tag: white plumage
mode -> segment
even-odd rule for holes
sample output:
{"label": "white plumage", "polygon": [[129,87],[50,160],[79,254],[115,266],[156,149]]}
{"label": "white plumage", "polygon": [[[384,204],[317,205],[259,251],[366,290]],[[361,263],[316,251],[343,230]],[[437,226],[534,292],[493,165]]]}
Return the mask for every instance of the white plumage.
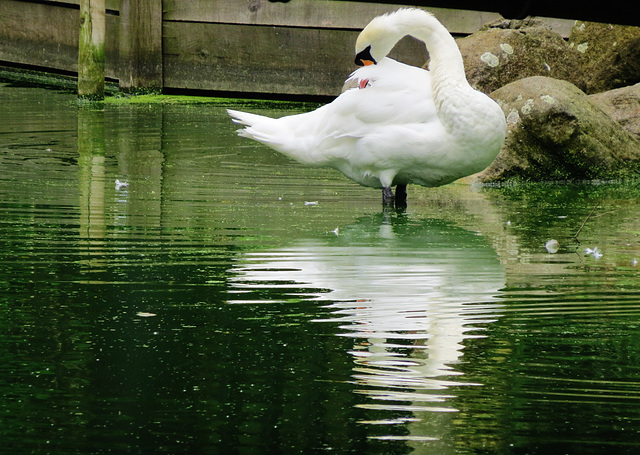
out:
{"label": "white plumage", "polygon": [[[365,65],[354,72],[348,80],[354,80],[358,87],[346,91],[330,103],[311,112],[274,119],[249,113],[228,110],[234,121],[245,126],[238,134],[263,143],[304,165],[335,168],[351,179],[363,185],[382,189],[385,203],[394,203],[390,186],[397,185],[399,194],[408,183],[430,187],[442,185],[482,170],[491,163],[500,150],[506,134],[506,122],[501,108],[487,96],[473,89],[467,82],[459,49],[448,31],[430,13],[417,9],[402,9],[397,12],[375,18],[361,33],[356,44],[357,61]],[[395,43],[407,34],[425,42],[430,53],[430,71],[410,66],[385,57]]]}

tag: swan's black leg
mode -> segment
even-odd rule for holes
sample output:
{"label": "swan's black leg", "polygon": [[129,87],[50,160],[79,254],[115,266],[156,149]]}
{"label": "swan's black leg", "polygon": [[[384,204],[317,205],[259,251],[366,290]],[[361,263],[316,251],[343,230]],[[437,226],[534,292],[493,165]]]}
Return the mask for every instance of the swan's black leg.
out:
{"label": "swan's black leg", "polygon": [[395,197],[391,187],[383,187],[382,194],[382,198],[383,206],[388,206],[393,207],[395,202]]}
{"label": "swan's black leg", "polygon": [[397,184],[396,188],[395,199],[395,205],[397,209],[402,208],[406,208],[407,206],[407,201],[406,203],[407,198],[406,185]]}

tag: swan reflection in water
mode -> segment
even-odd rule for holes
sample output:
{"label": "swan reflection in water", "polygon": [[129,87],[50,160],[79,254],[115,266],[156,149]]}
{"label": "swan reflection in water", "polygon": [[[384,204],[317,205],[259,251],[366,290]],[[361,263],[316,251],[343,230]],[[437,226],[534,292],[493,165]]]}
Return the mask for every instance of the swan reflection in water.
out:
{"label": "swan reflection in water", "polygon": [[348,227],[341,227],[339,236],[329,234],[326,239],[302,240],[284,248],[247,254],[232,271],[230,303],[246,301],[253,291],[277,288],[285,294],[327,302],[333,317],[319,322],[339,323],[338,335],[355,339],[351,353],[354,363],[352,378],[358,393],[367,396],[358,407],[375,410],[376,418],[362,422],[370,424],[408,424],[410,434],[401,437],[406,439],[429,440],[442,429],[431,428],[435,423],[420,424],[420,428],[410,428],[425,419],[417,416],[424,413],[448,413],[457,411],[446,402],[452,397],[451,386],[472,385],[462,380],[456,366],[462,359],[465,340],[482,336],[483,327],[497,317],[500,306],[497,300],[498,290],[505,285],[505,274],[495,252],[482,236],[441,220],[413,220],[403,216],[391,218],[380,215],[365,218]]}

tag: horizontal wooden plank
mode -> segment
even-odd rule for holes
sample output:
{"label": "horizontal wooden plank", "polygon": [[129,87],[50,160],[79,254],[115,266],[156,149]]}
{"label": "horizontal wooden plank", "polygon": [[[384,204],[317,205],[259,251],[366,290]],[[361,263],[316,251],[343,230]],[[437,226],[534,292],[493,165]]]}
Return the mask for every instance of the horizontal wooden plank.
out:
{"label": "horizontal wooden plank", "polygon": [[[353,47],[358,31],[331,30],[279,27],[257,27],[245,25],[173,22],[167,22],[164,27],[164,75],[165,87],[211,90],[334,96],[340,93],[344,81],[355,68],[353,61]],[[413,65],[422,65],[428,59],[424,43],[405,37],[394,50],[392,56]]]}
{"label": "horizontal wooden plank", "polygon": [[77,65],[78,27],[66,27],[52,26],[52,24],[78,24],[79,18],[77,10],[27,2],[11,1],[4,0],[0,9],[0,21],[3,25],[0,29],[0,59],[22,64],[26,64],[61,70],[74,71]]}
{"label": "horizontal wooden plank", "polygon": [[[375,16],[396,10],[404,5],[392,5],[381,3],[370,3],[324,0],[297,0],[287,3],[273,3],[266,0],[238,0],[231,2],[227,0],[164,0],[164,20],[171,21],[208,22],[219,23],[265,25],[320,28],[361,29]],[[428,8],[453,34],[468,34],[477,31],[483,24],[501,17],[498,13],[436,8]]]}
{"label": "horizontal wooden plank", "polygon": [[[72,7],[79,7],[80,0],[38,0],[39,3],[47,3],[53,6],[57,6],[59,5],[64,6],[66,5]],[[119,11],[120,5],[120,0],[106,0],[105,2],[107,10],[115,11]],[[24,2],[28,2],[31,0],[21,0]]]}
{"label": "horizontal wooden plank", "polygon": [[[0,56],[0,60],[39,67],[46,69],[69,71],[77,72],[79,24],[79,10],[38,3],[24,2],[12,0],[0,0]],[[118,37],[119,23],[116,16],[107,16],[107,39],[106,48],[108,77],[116,77],[116,69],[118,58]]]}
{"label": "horizontal wooden plank", "polygon": [[[399,5],[345,1],[317,0],[297,0],[286,3],[273,3],[266,0],[162,0],[163,57],[153,54],[153,61],[163,61],[165,87],[172,88],[203,89],[242,92],[305,94],[331,96],[339,93],[343,81],[354,68],[352,61],[353,47],[358,33],[373,16],[398,9]],[[79,0],[0,0],[0,60],[52,70],[77,71]],[[428,8],[455,34],[465,35],[474,32],[487,22],[499,18],[498,14],[459,10]],[[118,79],[125,74],[126,64],[120,61],[121,15],[107,14],[107,77]],[[392,56],[412,65],[423,65],[427,55],[423,44],[407,38],[398,45]],[[546,23],[566,37],[569,33],[573,21],[543,18]],[[108,9],[120,12],[121,0],[106,0]],[[140,58],[134,57],[128,64],[137,64]]]}

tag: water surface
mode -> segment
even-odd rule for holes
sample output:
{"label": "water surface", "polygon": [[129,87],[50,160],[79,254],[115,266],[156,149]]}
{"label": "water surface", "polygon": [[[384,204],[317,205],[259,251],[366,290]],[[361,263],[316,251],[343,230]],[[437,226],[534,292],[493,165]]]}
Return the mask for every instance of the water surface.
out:
{"label": "water surface", "polygon": [[[123,453],[386,453],[488,454],[503,453],[636,453],[640,448],[640,383],[639,188],[632,184],[534,185],[504,188],[471,188],[460,183],[437,189],[410,188],[407,213],[382,212],[378,191],[357,186],[334,171],[304,168],[261,146],[237,137],[222,105],[111,106],[77,109],[70,94],[4,85],[0,89],[0,406],[1,452],[16,454]],[[277,116],[304,110],[305,106],[251,105],[252,110]],[[553,238],[560,245],[550,254],[544,245]]]}

